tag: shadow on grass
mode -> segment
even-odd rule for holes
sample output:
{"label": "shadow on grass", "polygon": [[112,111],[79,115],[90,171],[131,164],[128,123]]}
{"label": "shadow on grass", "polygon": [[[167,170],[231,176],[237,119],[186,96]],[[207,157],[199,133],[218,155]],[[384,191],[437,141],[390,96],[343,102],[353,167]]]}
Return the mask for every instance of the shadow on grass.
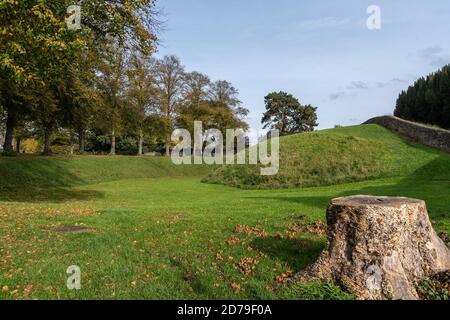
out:
{"label": "shadow on grass", "polygon": [[22,156],[15,158],[10,158],[0,157],[0,201],[21,202],[63,202],[71,200],[78,200],[80,201],[103,197],[102,192],[92,191],[84,191],[71,189],[75,186],[85,184],[84,180],[68,170],[64,164],[71,159],[47,157]]}
{"label": "shadow on grass", "polygon": [[431,218],[437,222],[449,219],[450,211],[450,164],[449,157],[443,155],[424,166],[409,176],[394,184],[368,186],[360,189],[345,191],[338,195],[340,197],[358,194],[381,196],[393,196],[417,198],[425,201]]}
{"label": "shadow on grass", "polygon": [[258,238],[252,241],[251,245],[269,256],[289,265],[294,271],[300,271],[315,261],[323,250],[325,245],[325,240],[321,239],[306,238],[306,237],[298,239],[283,239],[272,237],[265,237],[261,238]]}
{"label": "shadow on grass", "polygon": [[54,157],[21,156],[16,158],[10,158],[0,157],[0,178],[1,176],[0,185],[2,187],[20,187],[28,185],[36,187],[52,187],[70,186],[82,184],[84,181],[74,173],[70,172],[66,166],[68,162],[73,161],[69,158]]}
{"label": "shadow on grass", "polygon": [[191,270],[191,268],[187,265],[186,261],[184,262],[171,258],[170,261],[171,265],[176,268],[181,272],[181,279],[186,282],[193,291],[197,294],[205,294],[208,290],[208,289],[201,281],[196,274],[196,270]]}

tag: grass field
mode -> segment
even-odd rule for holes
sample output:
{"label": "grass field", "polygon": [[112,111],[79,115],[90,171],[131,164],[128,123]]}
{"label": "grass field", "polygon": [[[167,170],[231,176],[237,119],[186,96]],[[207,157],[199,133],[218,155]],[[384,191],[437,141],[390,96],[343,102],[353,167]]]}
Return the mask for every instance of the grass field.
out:
{"label": "grass field", "polygon": [[[376,127],[362,128],[345,128],[323,133],[370,140],[370,135],[383,146],[390,170],[375,179],[328,186],[266,190],[244,190],[223,185],[201,183],[202,178],[215,168],[199,166],[174,167],[168,159],[148,159],[132,157],[98,157],[52,158],[30,157],[0,158],[0,298],[5,299],[248,299],[349,299],[353,298],[333,284],[318,283],[289,285],[283,282],[289,274],[297,272],[314,261],[323,248],[325,240],[324,233],[325,209],[331,198],[355,194],[407,196],[426,200],[434,227],[438,231],[450,232],[450,155],[409,144],[396,136]],[[68,291],[66,268],[77,264],[82,270],[82,290]],[[88,228],[86,232],[57,232],[53,229],[62,226],[80,226]]]}

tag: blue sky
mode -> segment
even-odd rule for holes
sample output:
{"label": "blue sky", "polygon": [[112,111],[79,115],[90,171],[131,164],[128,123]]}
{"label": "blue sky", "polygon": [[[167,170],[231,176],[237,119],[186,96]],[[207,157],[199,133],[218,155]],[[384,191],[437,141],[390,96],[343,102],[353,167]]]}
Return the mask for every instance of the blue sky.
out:
{"label": "blue sky", "polygon": [[[374,116],[392,113],[399,92],[413,83],[415,79],[438,69],[450,61],[450,1],[446,0],[390,0],[386,1],[344,0],[303,1],[297,0],[159,0],[159,6],[163,11],[167,29],[161,33],[162,44],[157,55],[175,54],[180,58],[188,71],[197,71],[205,73],[213,80],[229,80],[239,91],[243,105],[251,111],[247,120],[254,129],[261,128],[260,120],[264,109],[264,96],[271,91],[286,91],[296,96],[302,104],[312,104],[318,107],[320,128],[329,128],[337,124],[344,125],[359,124]],[[369,16],[366,12],[368,5],[378,5],[381,9],[382,24],[380,30],[367,30],[366,21]]]}

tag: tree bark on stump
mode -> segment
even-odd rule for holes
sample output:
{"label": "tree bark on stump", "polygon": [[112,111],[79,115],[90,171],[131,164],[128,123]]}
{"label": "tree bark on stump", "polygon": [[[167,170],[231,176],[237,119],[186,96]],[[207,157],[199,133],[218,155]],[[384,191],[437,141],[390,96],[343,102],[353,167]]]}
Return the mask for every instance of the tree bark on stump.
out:
{"label": "tree bark on stump", "polygon": [[450,270],[450,251],[443,242],[436,234],[430,222],[425,202],[421,200],[402,198],[361,196],[333,199],[327,210],[327,242],[326,247],[316,262],[298,275],[293,279],[303,281],[310,281],[314,279],[333,281],[355,295],[357,299],[398,299],[413,300],[419,298],[416,289],[416,284],[425,277],[443,271]]}

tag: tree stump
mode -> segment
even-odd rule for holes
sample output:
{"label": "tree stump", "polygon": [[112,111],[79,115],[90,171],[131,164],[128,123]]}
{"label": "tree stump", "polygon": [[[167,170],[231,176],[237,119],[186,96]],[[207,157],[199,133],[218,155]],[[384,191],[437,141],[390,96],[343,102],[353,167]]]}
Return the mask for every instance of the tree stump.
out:
{"label": "tree stump", "polygon": [[315,263],[295,277],[295,280],[309,280],[316,279],[333,281],[354,294],[359,299],[402,299],[413,300],[419,298],[415,288],[416,283],[427,276],[450,269],[450,252],[444,243],[436,234],[430,222],[425,202],[421,200],[402,198],[361,196],[333,199],[327,210],[327,243],[325,249]]}

